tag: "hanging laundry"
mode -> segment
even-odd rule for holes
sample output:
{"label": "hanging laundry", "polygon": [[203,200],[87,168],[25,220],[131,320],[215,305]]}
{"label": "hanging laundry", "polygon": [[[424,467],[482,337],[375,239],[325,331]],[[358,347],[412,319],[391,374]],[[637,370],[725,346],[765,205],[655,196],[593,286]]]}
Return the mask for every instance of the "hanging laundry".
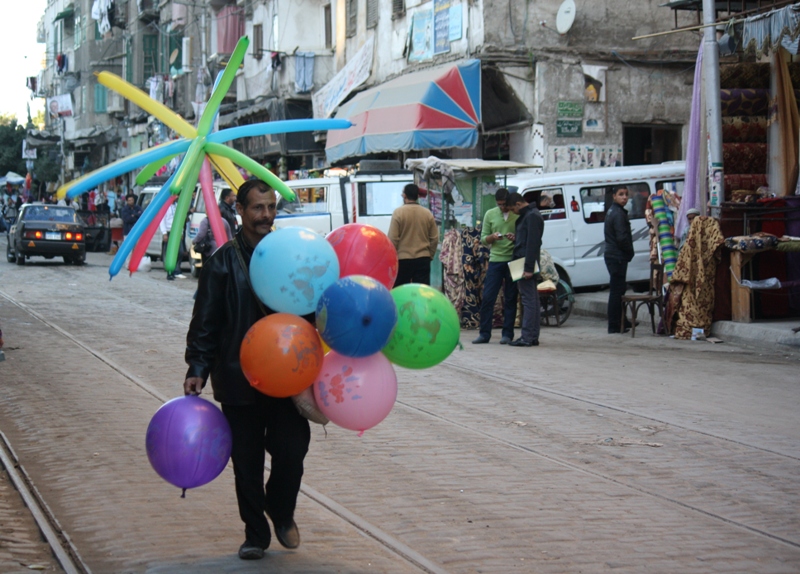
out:
{"label": "hanging laundry", "polygon": [[313,81],[315,57],[315,53],[298,51],[294,53],[295,59],[295,70],[296,74],[295,83],[295,90],[297,94],[310,92],[313,88]]}
{"label": "hanging laundry", "polygon": [[64,54],[58,54],[56,57],[56,63],[57,73],[64,73],[67,69],[67,56]]}
{"label": "hanging laundry", "polygon": [[281,52],[271,52],[271,65],[272,69],[280,71],[282,69]]}
{"label": "hanging laundry", "polygon": [[111,23],[112,21],[109,16],[110,11],[112,8],[113,4],[112,0],[94,0],[91,11],[91,17],[98,22],[98,31],[104,35],[111,31]]}

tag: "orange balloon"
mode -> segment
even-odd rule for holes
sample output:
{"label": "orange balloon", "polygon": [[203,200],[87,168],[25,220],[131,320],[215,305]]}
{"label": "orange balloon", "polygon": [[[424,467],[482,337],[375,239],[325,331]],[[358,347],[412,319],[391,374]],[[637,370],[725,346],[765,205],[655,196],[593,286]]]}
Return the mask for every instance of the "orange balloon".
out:
{"label": "orange balloon", "polygon": [[316,379],[321,369],[324,356],[317,331],[309,322],[296,315],[284,313],[276,313],[263,318],[256,322],[246,334],[240,348],[240,361],[243,372],[251,385],[259,391],[269,396],[283,398],[298,394],[310,386]]}

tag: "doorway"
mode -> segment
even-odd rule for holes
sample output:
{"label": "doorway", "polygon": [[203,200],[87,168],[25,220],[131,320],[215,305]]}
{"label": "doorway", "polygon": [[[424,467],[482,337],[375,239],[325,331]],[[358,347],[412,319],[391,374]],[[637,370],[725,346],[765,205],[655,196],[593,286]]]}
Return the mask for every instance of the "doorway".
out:
{"label": "doorway", "polygon": [[668,161],[678,161],[682,159],[682,125],[628,125],[623,127],[623,151],[624,165],[657,164]]}

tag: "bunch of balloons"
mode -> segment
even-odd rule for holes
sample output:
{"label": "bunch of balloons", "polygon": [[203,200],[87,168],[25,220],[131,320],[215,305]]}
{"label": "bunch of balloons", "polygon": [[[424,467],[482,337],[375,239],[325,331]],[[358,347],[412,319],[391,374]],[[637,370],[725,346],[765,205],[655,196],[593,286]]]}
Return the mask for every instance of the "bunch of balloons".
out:
{"label": "bunch of balloons", "polygon": [[214,193],[212,167],[236,191],[244,180],[236,166],[240,166],[272,187],[286,199],[293,200],[295,193],[276,176],[252,159],[224,144],[237,138],[303,131],[318,131],[349,128],[351,123],[345,120],[295,120],[268,122],[237,127],[211,133],[220,104],[233,81],[249,45],[248,37],[241,37],[225,68],[218,76],[213,91],[195,128],[161,103],[150,98],[146,93],[111,72],[96,73],[98,82],[129,100],[179,134],[181,138],[125,157],[63,185],[57,192],[58,198],[74,197],[124,173],[143,168],[135,180],[140,186],[176,156],[184,154],[175,172],[147,207],[119,249],[109,269],[111,278],[118,274],[127,258],[131,257],[129,268],[132,274],[138,269],[139,262],[170,204],[177,201],[175,215],[169,237],[164,265],[169,272],[175,269],[184,227],[194,191],[199,179],[212,232],[219,246],[227,240]]}
{"label": "bunch of balloons", "polygon": [[[397,252],[386,235],[371,225],[347,224],[335,230],[325,238],[305,228],[282,228],[267,235],[255,249],[250,265],[252,288],[265,305],[279,312],[258,321],[249,331],[242,344],[240,355],[242,368],[251,385],[268,395],[277,397],[300,396],[301,411],[312,420],[324,423],[330,421],[341,427],[362,432],[377,425],[389,414],[397,398],[397,378],[391,363],[410,368],[426,368],[442,362],[458,344],[460,326],[456,311],[443,294],[425,285],[411,284],[392,289],[398,272]],[[306,320],[313,312],[317,330]]]}

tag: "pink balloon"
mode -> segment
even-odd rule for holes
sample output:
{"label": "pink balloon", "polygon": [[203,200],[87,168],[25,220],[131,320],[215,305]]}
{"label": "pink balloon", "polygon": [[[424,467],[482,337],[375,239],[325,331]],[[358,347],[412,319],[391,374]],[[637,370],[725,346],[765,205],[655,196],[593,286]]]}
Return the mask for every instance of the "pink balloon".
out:
{"label": "pink balloon", "polygon": [[145,253],[147,248],[166,213],[170,205],[177,199],[177,195],[171,195],[163,206],[144,231],[132,253],[129,265],[129,271],[131,275],[138,270],[141,260]]}
{"label": "pink balloon", "polygon": [[392,365],[382,353],[360,358],[347,357],[331,351],[324,358],[321,372],[313,386],[314,394],[318,408],[333,423],[344,428],[362,432],[373,427],[386,418],[394,405],[397,395],[397,379]]}
{"label": "pink balloon", "polygon": [[199,179],[205,203],[207,217],[209,218],[210,227],[217,245],[221,246],[227,242],[228,238],[225,232],[220,213],[213,188],[213,177],[209,160],[206,155],[201,168]]}

